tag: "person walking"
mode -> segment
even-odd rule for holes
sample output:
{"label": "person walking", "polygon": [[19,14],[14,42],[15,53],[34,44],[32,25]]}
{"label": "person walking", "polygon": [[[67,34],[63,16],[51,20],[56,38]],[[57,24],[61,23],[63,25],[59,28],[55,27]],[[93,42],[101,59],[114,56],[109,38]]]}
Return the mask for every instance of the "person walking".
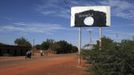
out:
{"label": "person walking", "polygon": [[43,50],[40,50],[40,55],[43,56]]}

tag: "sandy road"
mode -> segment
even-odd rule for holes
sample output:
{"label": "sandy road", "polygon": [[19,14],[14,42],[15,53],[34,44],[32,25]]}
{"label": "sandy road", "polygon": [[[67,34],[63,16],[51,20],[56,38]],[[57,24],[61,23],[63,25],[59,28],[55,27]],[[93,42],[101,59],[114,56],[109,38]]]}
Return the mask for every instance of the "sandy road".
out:
{"label": "sandy road", "polygon": [[39,57],[34,57],[30,60],[25,60],[24,57],[17,57],[10,59],[5,60],[4,58],[0,58],[0,75],[87,75],[87,73],[82,69],[84,68],[79,68],[77,65],[77,59],[75,54],[70,54],[66,55],[59,55],[49,56],[45,57],[47,56]]}

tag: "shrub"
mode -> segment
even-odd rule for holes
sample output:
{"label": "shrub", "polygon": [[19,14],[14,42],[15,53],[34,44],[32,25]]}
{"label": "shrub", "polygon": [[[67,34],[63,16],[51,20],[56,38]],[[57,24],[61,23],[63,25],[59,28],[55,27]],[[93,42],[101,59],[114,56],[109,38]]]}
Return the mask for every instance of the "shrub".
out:
{"label": "shrub", "polygon": [[[122,42],[120,43],[116,43],[112,41],[103,41],[103,46],[104,46],[102,50],[98,50],[98,48],[94,48],[93,50],[89,51],[89,55],[86,55],[86,57],[90,57],[90,59],[88,59],[88,62],[92,64],[91,69],[90,67],[90,71],[94,74],[92,75],[134,75],[134,63],[133,65],[134,61],[134,41],[132,40],[122,40]],[[109,40],[111,39],[104,38],[102,39]],[[106,46],[106,48],[104,44],[108,44]],[[95,47],[97,47],[96,45]]]}

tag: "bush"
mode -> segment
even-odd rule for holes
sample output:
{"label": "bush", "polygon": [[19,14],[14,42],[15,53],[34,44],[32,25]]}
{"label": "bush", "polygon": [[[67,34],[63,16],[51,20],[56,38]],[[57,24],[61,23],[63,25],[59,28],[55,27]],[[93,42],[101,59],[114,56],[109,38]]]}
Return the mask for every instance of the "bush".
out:
{"label": "bush", "polygon": [[[102,46],[104,46],[102,50],[98,50],[98,48],[94,48],[93,50],[89,51],[89,55],[86,55],[86,57],[90,57],[90,59],[88,59],[88,62],[92,64],[92,68],[91,66],[90,70],[93,74],[94,75],[134,75],[134,63],[133,65],[134,61],[134,41],[130,40],[124,40],[120,43],[116,43],[112,41],[103,41],[103,44],[107,44],[105,48],[105,45]],[[109,40],[111,39],[104,38],[102,39]],[[97,47],[96,45],[95,47]],[[111,43],[108,43],[109,42]]]}

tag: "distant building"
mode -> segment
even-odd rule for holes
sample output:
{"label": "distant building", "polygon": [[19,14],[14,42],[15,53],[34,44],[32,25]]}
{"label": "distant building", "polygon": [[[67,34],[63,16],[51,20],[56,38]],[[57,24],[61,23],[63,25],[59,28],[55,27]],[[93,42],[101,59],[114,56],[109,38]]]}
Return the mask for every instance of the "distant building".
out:
{"label": "distant building", "polygon": [[26,53],[30,48],[25,46],[21,46],[9,45],[0,45],[0,56],[24,56]]}
{"label": "distant building", "polygon": [[93,49],[93,45],[95,44],[87,44],[82,48],[88,50],[92,50]]}

